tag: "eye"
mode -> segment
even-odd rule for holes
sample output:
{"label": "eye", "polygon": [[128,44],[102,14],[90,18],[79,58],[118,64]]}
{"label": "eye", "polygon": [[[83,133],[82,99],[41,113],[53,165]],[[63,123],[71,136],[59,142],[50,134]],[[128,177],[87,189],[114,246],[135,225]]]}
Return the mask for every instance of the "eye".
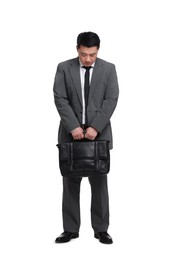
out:
{"label": "eye", "polygon": [[83,57],[86,57],[86,54],[85,53],[81,53],[82,58]]}
{"label": "eye", "polygon": [[96,54],[91,54],[90,57],[94,57],[95,55]]}

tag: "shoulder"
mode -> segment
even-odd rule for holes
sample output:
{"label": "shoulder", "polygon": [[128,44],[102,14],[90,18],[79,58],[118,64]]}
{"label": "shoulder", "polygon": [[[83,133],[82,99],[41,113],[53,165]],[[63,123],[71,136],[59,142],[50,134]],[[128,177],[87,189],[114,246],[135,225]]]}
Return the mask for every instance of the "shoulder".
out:
{"label": "shoulder", "polygon": [[58,64],[58,67],[62,68],[66,68],[74,64],[78,64],[79,63],[78,58],[74,58],[72,59],[68,59],[70,60],[63,61]]}
{"label": "shoulder", "polygon": [[98,58],[97,59],[96,61],[98,65],[102,66],[107,70],[114,70],[115,68],[115,64],[112,63],[102,59]]}

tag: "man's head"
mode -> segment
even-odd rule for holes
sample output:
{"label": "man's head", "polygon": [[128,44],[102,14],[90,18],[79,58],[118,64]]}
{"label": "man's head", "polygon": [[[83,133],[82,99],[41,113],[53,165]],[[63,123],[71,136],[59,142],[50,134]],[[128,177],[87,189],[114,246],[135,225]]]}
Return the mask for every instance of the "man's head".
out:
{"label": "man's head", "polygon": [[100,45],[100,41],[99,37],[96,33],[90,32],[83,32],[85,33],[80,33],[77,38],[77,49],[79,57],[81,61],[84,66],[91,66],[96,60],[98,52]]}

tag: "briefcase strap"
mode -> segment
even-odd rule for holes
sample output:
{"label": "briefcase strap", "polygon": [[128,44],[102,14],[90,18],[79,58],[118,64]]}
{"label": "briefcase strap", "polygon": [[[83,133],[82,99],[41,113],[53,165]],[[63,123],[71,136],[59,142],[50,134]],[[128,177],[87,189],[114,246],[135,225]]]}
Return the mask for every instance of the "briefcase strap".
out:
{"label": "briefcase strap", "polygon": [[95,167],[96,171],[99,171],[99,165],[98,152],[98,143],[96,140],[95,145]]}
{"label": "briefcase strap", "polygon": [[73,162],[74,164],[73,157],[73,143],[70,143],[70,151],[71,149],[70,154],[70,171],[73,171]]}

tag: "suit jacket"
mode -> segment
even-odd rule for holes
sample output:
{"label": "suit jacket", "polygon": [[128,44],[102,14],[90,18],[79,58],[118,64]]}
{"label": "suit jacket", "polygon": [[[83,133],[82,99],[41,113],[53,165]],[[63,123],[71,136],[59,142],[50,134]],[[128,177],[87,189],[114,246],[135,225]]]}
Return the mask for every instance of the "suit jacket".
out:
{"label": "suit jacket", "polygon": [[[119,92],[117,77],[115,67],[115,65],[107,62],[97,57],[93,71],[90,87],[88,102],[87,112],[88,122],[89,126],[94,127],[99,132],[96,138],[98,140],[106,140],[110,141],[109,147],[111,150],[113,146],[112,137],[112,133],[110,119],[112,115],[117,104]],[[80,71],[79,58],[75,58],[61,63],[58,65],[54,83],[54,95],[55,103],[61,119],[59,128],[58,137],[58,143],[68,142],[73,140],[70,132],[74,129],[81,126],[82,122],[82,95],[81,88]]]}

